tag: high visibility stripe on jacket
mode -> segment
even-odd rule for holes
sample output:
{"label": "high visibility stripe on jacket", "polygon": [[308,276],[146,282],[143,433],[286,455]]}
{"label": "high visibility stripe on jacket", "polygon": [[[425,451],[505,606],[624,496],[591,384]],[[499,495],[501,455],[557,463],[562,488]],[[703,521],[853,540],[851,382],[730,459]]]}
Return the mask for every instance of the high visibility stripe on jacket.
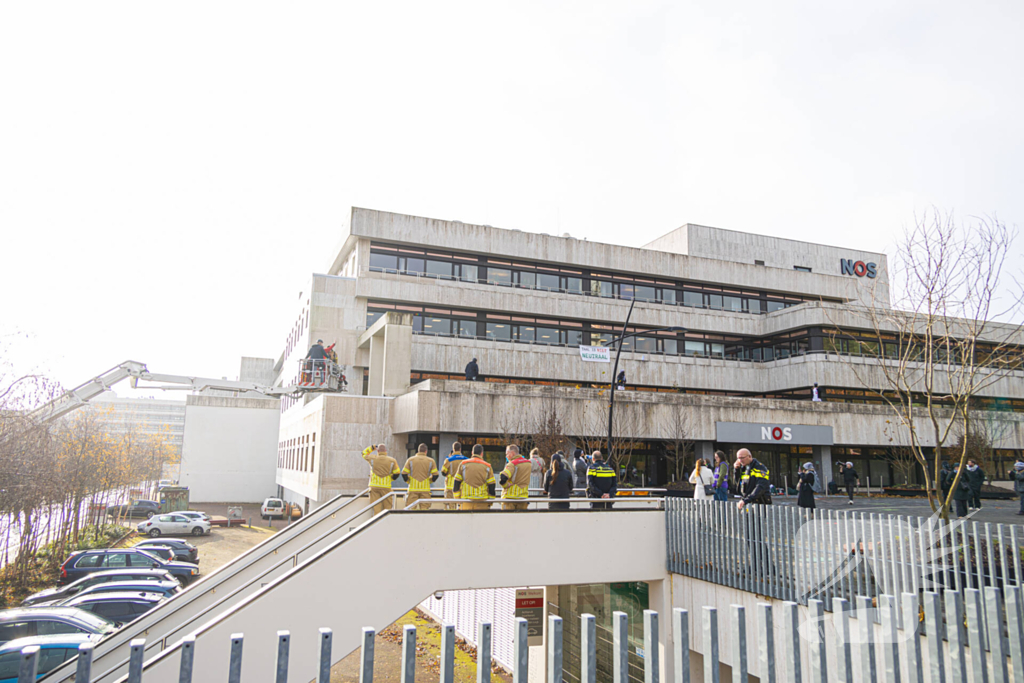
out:
{"label": "high visibility stripe on jacket", "polygon": [[431,477],[436,477],[438,471],[433,459],[425,455],[417,455],[407,460],[401,471],[402,474],[408,476],[408,491],[413,492],[430,492]]}
{"label": "high visibility stripe on jacket", "polygon": [[371,465],[371,470],[369,484],[370,488],[376,488],[391,489],[393,478],[401,473],[396,460],[388,455],[380,455],[375,449],[368,448],[363,451],[362,457]]}
{"label": "high visibility stripe on jacket", "polygon": [[531,470],[531,464],[529,460],[521,457],[508,462],[500,474],[507,480],[503,483],[502,499],[526,499],[529,495],[529,485]]}
{"label": "high visibility stripe on jacket", "polygon": [[460,453],[454,453],[445,460],[442,467],[441,474],[446,477],[445,488],[453,491],[456,475],[460,467],[468,458]]}
{"label": "high visibility stripe on jacket", "polygon": [[474,457],[463,462],[456,476],[456,480],[460,484],[461,499],[489,499],[489,488],[496,484],[491,465],[482,459]]}

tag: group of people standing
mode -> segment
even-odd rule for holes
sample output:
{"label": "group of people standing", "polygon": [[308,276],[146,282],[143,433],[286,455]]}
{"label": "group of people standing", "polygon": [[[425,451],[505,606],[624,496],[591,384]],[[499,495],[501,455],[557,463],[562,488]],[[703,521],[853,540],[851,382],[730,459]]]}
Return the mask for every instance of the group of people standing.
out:
{"label": "group of people standing", "polygon": [[549,499],[548,508],[554,510],[568,510],[575,489],[584,489],[593,509],[610,509],[617,490],[617,478],[613,469],[606,464],[600,451],[594,451],[588,462],[581,449],[577,449],[571,466],[561,452],[553,454],[547,466],[536,447],[527,459],[521,455],[519,445],[507,445],[505,466],[496,477],[490,463],[483,459],[483,445],[474,445],[470,458],[463,455],[461,444],[455,443],[439,471],[425,444],[421,444],[401,469],[384,444],[366,447],[361,455],[370,465],[370,501],[374,506],[374,514],[393,508],[392,483],[401,476],[408,484],[404,507],[408,507],[420,499],[431,497],[431,485],[440,475],[445,477],[446,509],[482,510],[491,509],[491,500],[497,496],[497,485],[501,486],[502,510],[526,510],[530,489],[542,489]]}

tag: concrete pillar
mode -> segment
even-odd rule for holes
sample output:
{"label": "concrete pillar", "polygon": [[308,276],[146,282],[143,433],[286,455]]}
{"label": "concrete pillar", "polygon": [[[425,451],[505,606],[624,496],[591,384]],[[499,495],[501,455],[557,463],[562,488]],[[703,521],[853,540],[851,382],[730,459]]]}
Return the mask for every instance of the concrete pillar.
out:
{"label": "concrete pillar", "polygon": [[831,457],[831,446],[826,445],[822,446],[813,446],[813,453],[814,460],[821,484],[820,492],[827,494],[828,488],[828,484],[833,478],[833,467]]}
{"label": "concrete pillar", "polygon": [[408,391],[410,385],[412,326],[389,324],[384,327],[383,343],[384,347],[383,370],[383,387],[382,396],[398,396]]}
{"label": "concrete pillar", "polygon": [[[649,592],[649,609],[659,612],[658,624],[659,640],[660,680],[665,681],[674,681],[674,665],[673,646],[675,635],[673,631],[672,616],[672,605],[671,574],[668,579],[648,582]],[[690,628],[694,628],[691,623]]]}
{"label": "concrete pillar", "polygon": [[[694,441],[694,455],[695,459],[700,458],[704,459],[708,464],[709,466],[713,466],[714,460],[714,442],[710,441]],[[689,472],[685,474],[689,477]]]}
{"label": "concrete pillar", "polygon": [[346,379],[348,383],[348,393],[352,395],[363,395],[364,389],[363,379],[366,368],[362,366],[349,366],[346,370]]}
{"label": "concrete pillar", "polygon": [[373,396],[382,396],[384,387],[385,338],[381,335],[376,335],[370,339],[370,363],[369,372],[368,395]]}

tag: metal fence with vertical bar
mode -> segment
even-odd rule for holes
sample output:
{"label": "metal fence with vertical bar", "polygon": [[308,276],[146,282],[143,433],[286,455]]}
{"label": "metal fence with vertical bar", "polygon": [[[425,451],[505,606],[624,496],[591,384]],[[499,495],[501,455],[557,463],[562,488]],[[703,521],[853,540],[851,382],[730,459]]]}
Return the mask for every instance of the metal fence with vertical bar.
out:
{"label": "metal fence with vertical bar", "polygon": [[[736,604],[720,616],[716,607],[704,606],[698,614],[699,623],[691,626],[688,610],[675,608],[671,620],[671,644],[663,653],[672,664],[672,683],[691,682],[691,628],[698,630],[705,682],[720,681],[720,655],[728,648],[734,681],[745,681],[752,661],[762,682],[810,680],[814,683],[866,681],[940,683],[950,680],[967,683],[1005,683],[1024,680],[1024,632],[1020,589],[1014,586],[1003,591],[991,586],[980,589],[924,591],[922,620],[908,619],[902,629],[896,622],[896,605],[902,602],[907,610],[916,609],[917,594],[879,595],[876,606],[865,596],[855,596],[858,609],[839,596],[830,618],[824,614],[824,601],[811,597],[802,622],[799,605],[789,600],[780,605],[757,604],[754,640],[747,633],[745,608]],[[581,681],[588,683],[626,683],[629,633],[626,613],[614,612],[612,640],[614,667],[604,673],[596,666],[594,618],[590,613],[579,616]],[[662,668],[658,644],[664,645],[658,612],[648,610],[643,614],[644,642],[648,654],[643,661],[644,683],[662,683]],[[552,683],[562,682],[563,645],[561,617],[549,615],[545,681]],[[530,659],[525,619],[515,620],[513,683],[526,683]],[[270,643],[245,643],[245,635],[237,632],[223,645],[225,658],[229,658],[228,683],[238,683],[245,646],[260,648]],[[403,683],[415,682],[416,628],[404,627],[399,680]],[[443,624],[440,663],[440,683],[452,683],[454,676],[454,627]],[[373,628],[363,628],[359,670],[360,683],[372,683],[375,660]],[[490,681],[491,625],[486,623],[480,626],[476,682]],[[18,683],[33,683],[39,674],[39,646],[24,647],[17,664]],[[193,666],[195,641],[189,641],[180,661],[179,683],[215,683]],[[329,683],[332,660],[332,630],[321,627],[317,682]],[[277,670],[265,677],[287,683],[291,634],[281,630],[277,635]],[[127,682],[142,683],[146,680],[143,640],[134,642]],[[91,681],[92,643],[79,647],[76,683]],[[943,634],[942,605],[949,609],[947,637],[925,637],[924,632]],[[803,648],[810,654],[810,671],[801,671]],[[992,642],[988,653],[984,652],[984,637]],[[983,620],[983,609],[987,604],[989,619]],[[833,629],[823,628],[827,619],[831,619]],[[827,647],[826,632],[835,641]],[[719,632],[729,633],[724,643]],[[1000,614],[1006,612],[1005,628]]]}

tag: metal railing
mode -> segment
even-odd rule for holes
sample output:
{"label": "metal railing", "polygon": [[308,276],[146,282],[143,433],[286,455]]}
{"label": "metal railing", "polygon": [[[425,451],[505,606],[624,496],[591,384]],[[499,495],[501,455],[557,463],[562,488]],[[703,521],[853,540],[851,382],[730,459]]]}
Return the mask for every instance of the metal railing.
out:
{"label": "metal railing", "polygon": [[[810,510],[794,507],[751,505],[740,511],[731,503],[666,498],[668,570],[675,573],[805,605],[811,600],[821,600],[828,611],[839,598],[851,603],[856,596],[918,594],[930,590],[1022,586],[1022,533],[1018,526],[967,521],[944,522],[940,519],[832,510]],[[902,621],[903,607],[896,606]]]}
{"label": "metal railing", "polygon": [[[823,601],[811,600],[804,612],[795,602],[784,602],[778,610],[763,602],[756,606],[755,632],[748,635],[746,608],[735,604],[724,614],[726,641],[721,642],[718,609],[706,605],[700,611],[700,642],[705,682],[720,683],[720,662],[731,665],[734,681],[748,681],[748,674],[757,674],[762,681],[802,681],[806,678],[814,683],[866,681],[944,683],[948,679],[973,683],[1001,683],[1024,680],[1024,634],[1020,588],[1008,589],[1005,604],[1000,590],[989,586],[984,592],[969,588],[963,597],[958,591],[925,592],[920,603],[917,594],[903,594],[900,602],[906,612],[923,612],[923,618],[910,620],[902,630],[897,624],[895,596],[881,595],[876,608],[869,597],[858,596],[855,607],[843,600],[831,616],[833,648],[827,646]],[[612,662],[598,660],[595,616],[580,615],[579,681],[625,683],[630,679],[628,616],[618,610],[612,614]],[[673,683],[691,682],[690,615],[686,609],[676,608],[672,611],[671,644],[664,652],[670,657]],[[645,683],[660,683],[662,674],[661,647],[668,639],[661,636],[657,611],[643,610],[643,674]],[[563,619],[549,614],[546,639],[546,680],[552,683],[563,680]],[[513,637],[512,682],[527,683],[529,667],[528,621],[517,617]],[[492,624],[480,623],[477,636],[476,682],[491,683]],[[401,647],[400,681],[414,683],[417,654],[417,627],[404,625]],[[454,683],[455,627],[442,624],[439,662],[441,683]],[[182,643],[178,683],[214,680],[194,667],[196,639],[188,636]],[[359,671],[360,683],[373,683],[375,659],[375,629],[362,628]],[[318,683],[329,683],[333,660],[331,628],[318,629]],[[277,631],[274,683],[288,683],[291,636],[289,631]],[[244,635],[238,632],[230,637],[228,683],[241,683]],[[142,683],[145,679],[145,639],[133,640],[127,682]],[[34,683],[37,673],[39,646],[22,649],[18,683]],[[90,682],[93,644],[82,644],[78,651],[75,682]],[[942,634],[941,612],[947,610],[947,637],[922,637],[925,633]],[[992,643],[990,657],[983,652],[986,633]],[[806,674],[801,670],[807,653],[810,665]],[[780,612],[780,629],[775,629],[776,611]],[[249,647],[267,647],[270,643],[253,643]],[[1005,632],[1001,615],[1006,610]]]}

